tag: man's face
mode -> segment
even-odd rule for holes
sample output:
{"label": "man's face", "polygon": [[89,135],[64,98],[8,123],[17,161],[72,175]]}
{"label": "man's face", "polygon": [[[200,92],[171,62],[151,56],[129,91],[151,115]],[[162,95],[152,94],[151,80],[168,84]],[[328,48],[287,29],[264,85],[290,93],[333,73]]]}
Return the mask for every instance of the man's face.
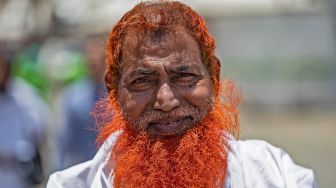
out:
{"label": "man's face", "polygon": [[196,126],[207,114],[212,109],[213,97],[212,87],[208,71],[201,60],[199,47],[196,41],[189,35],[184,32],[175,34],[163,32],[145,36],[142,40],[135,42],[129,38],[124,42],[122,61],[121,76],[118,88],[118,101],[124,116],[129,123],[131,130],[138,132],[145,131],[152,137],[156,138],[177,136],[182,135],[191,128]]}

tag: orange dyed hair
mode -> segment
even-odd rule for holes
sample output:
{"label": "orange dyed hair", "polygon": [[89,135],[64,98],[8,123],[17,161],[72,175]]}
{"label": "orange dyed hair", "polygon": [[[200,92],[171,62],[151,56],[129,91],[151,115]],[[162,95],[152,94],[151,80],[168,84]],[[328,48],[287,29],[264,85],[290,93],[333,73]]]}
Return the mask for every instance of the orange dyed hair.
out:
{"label": "orange dyed hair", "polygon": [[218,59],[214,54],[215,46],[215,42],[213,38],[210,34],[203,18],[188,6],[178,2],[142,2],[136,6],[122,17],[110,33],[108,39],[106,46],[106,65],[107,67],[105,75],[105,83],[107,90],[112,96],[117,98],[118,92],[118,87],[120,76],[121,60],[123,48],[122,47],[127,36],[130,31],[134,31],[139,35],[160,30],[165,30],[174,31],[181,30],[186,32],[194,38],[198,42],[201,53],[200,55],[209,72],[213,85],[215,96],[218,96],[220,88],[219,80],[220,78],[220,63]]}

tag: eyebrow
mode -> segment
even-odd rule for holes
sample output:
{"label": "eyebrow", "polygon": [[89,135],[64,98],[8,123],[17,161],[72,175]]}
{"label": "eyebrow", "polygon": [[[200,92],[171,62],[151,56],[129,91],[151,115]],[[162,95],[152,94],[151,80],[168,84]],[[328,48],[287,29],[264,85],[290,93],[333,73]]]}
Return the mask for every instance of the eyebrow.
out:
{"label": "eyebrow", "polygon": [[199,72],[200,72],[200,71],[199,67],[193,64],[181,64],[183,65],[179,65],[175,67],[169,69],[169,71],[173,72],[174,73],[178,73],[186,71]]}
{"label": "eyebrow", "polygon": [[181,72],[189,69],[190,67],[187,65],[179,65],[181,66],[177,66],[175,69],[176,71]]}
{"label": "eyebrow", "polygon": [[133,71],[129,74],[130,76],[139,75],[137,74],[142,75],[152,75],[156,72],[153,70],[151,70],[143,68],[137,68],[137,69]]}

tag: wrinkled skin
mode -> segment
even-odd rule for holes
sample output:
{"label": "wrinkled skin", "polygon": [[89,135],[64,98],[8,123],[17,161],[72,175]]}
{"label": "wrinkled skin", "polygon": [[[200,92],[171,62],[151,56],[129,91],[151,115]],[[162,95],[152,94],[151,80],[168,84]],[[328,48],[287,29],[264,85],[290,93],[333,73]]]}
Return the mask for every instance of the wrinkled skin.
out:
{"label": "wrinkled skin", "polygon": [[213,102],[213,93],[212,86],[209,74],[201,59],[199,46],[195,40],[185,32],[181,31],[176,33],[164,32],[148,34],[141,39],[135,40],[130,37],[124,42],[124,50],[122,56],[122,62],[121,77],[118,88],[118,101],[124,116],[129,123],[130,129],[136,132],[145,131],[152,137],[173,137],[182,135],[191,128],[197,126],[198,123],[205,118],[208,113],[212,108]]}

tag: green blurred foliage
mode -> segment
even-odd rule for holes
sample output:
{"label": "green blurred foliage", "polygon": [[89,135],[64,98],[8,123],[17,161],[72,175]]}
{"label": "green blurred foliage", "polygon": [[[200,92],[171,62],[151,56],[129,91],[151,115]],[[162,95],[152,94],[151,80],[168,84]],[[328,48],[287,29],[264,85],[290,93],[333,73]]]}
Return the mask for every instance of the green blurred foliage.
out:
{"label": "green blurred foliage", "polygon": [[49,91],[54,86],[50,83],[55,83],[55,81],[65,85],[69,84],[77,80],[81,79],[87,75],[87,70],[84,58],[82,54],[78,53],[73,53],[69,59],[65,67],[62,68],[62,74],[59,74],[58,77],[53,77],[49,76],[45,69],[44,65],[40,62],[38,58],[39,56],[40,46],[36,44],[33,44],[23,50],[15,57],[12,72],[13,75],[23,79],[36,88],[39,93],[42,97],[46,99]]}

